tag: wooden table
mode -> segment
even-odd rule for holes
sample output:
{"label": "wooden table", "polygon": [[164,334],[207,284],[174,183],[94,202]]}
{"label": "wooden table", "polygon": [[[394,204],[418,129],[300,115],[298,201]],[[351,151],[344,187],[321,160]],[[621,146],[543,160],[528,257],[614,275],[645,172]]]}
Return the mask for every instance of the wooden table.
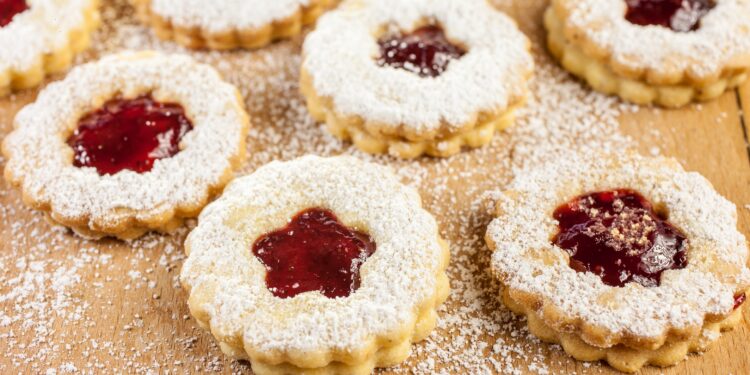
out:
{"label": "wooden table", "polygon": [[[0,373],[44,373],[49,369],[63,372],[132,373],[250,372],[248,365],[224,358],[208,334],[199,329],[187,311],[185,291],[177,285],[186,228],[172,236],[150,235],[134,243],[83,241],[42,221],[41,215],[23,207],[19,194],[2,181],[0,185],[0,353]],[[471,152],[444,162],[428,159],[408,163],[380,157],[375,161],[390,164],[407,176],[422,191],[426,207],[438,216],[444,235],[454,243],[452,273],[454,292],[442,314],[443,326],[425,343],[417,345],[407,365],[387,372],[431,372],[441,369],[447,372],[498,372],[515,368],[521,372],[580,373],[612,373],[605,364],[583,364],[570,359],[558,348],[533,341],[523,331],[523,322],[514,321],[492,297],[496,292],[486,278],[487,251],[481,239],[488,218],[477,204],[485,190],[502,188],[509,176],[514,151],[503,143],[512,144],[515,133],[501,135],[489,150]],[[656,153],[676,157],[689,169],[705,174],[719,192],[738,205],[740,231],[750,236],[750,153],[748,131],[742,109],[750,109],[750,83],[714,101],[680,110],[642,109],[636,112],[624,111],[619,119],[621,131],[631,136],[642,153]],[[201,53],[195,57],[215,64],[230,81],[240,86],[255,124],[249,136],[250,157],[242,172],[248,173],[271,159],[287,159],[306,153],[334,154],[354,151],[330,138],[306,117],[295,83],[301,37],[257,52]],[[731,333],[726,333],[710,351],[665,370],[649,368],[642,371],[647,374],[750,374],[750,357],[746,351],[750,336],[750,309],[745,308],[743,324]],[[137,47],[178,50],[169,43],[156,42],[136,21],[124,0],[105,2],[105,27],[98,32],[95,47],[82,60],[89,60],[104,52]],[[498,1],[500,8],[517,17],[522,28],[538,46],[541,41],[541,12],[544,0]],[[16,111],[33,100],[38,91],[31,90],[0,100],[0,139],[9,132]],[[464,345],[461,340],[471,341],[466,352],[440,348]]]}

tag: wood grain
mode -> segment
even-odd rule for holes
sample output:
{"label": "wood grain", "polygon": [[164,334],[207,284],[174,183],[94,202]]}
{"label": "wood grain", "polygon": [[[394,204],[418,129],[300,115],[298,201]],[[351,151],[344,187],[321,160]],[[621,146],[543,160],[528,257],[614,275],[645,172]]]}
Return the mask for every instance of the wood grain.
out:
{"label": "wood grain", "polygon": [[[69,345],[55,348],[59,355],[41,355],[39,337],[47,337],[35,331],[38,323],[25,327],[22,321],[0,326],[0,352],[6,353],[0,360],[0,373],[41,373],[69,362],[80,372],[105,373],[139,373],[154,372],[201,373],[211,371],[224,373],[249,372],[249,366],[223,358],[211,336],[197,327],[186,307],[186,294],[176,282],[181,262],[183,232],[169,239],[148,240],[126,243],[114,241],[86,242],[55,230],[36,213],[24,208],[16,191],[11,190],[5,181],[0,181],[0,225],[0,253],[13,253],[18,259],[0,264],[0,295],[11,293],[7,283],[19,273],[14,268],[17,261],[43,254],[53,264],[69,260],[72,254],[89,259],[75,272],[80,278],[67,293],[66,299],[86,306],[86,315],[78,320],[57,320],[51,328],[51,336]],[[659,153],[678,158],[687,169],[699,172],[708,178],[719,192],[737,205],[741,232],[750,235],[750,185],[750,154],[740,106],[750,112],[750,84],[745,84],[741,89],[724,94],[719,100],[678,110],[644,109],[621,117],[622,130],[635,139],[642,154]],[[710,351],[700,356],[694,356],[669,369],[646,368],[642,374],[750,374],[750,357],[746,352],[750,336],[750,309],[745,308],[743,326],[724,335]],[[424,197],[428,205],[442,207],[437,211],[466,215],[474,209],[464,186],[473,183],[481,187],[482,181],[466,181],[460,178],[448,178],[446,184],[449,191],[457,191],[450,197]],[[531,344],[544,354],[544,362],[552,373],[616,373],[605,365],[588,365],[572,360],[560,350],[543,344]],[[541,13],[545,0],[518,1],[505,8],[517,18],[523,30],[538,41],[541,37]],[[13,117],[20,107],[34,100],[37,90],[19,93],[12,99],[0,99],[0,139],[10,131]],[[253,113],[256,127],[272,126],[274,113]],[[0,311],[10,315],[19,308],[13,299],[0,303]],[[34,300],[44,305],[51,316],[55,294]],[[448,239],[456,242],[465,233],[447,232]],[[517,363],[521,367],[531,361],[518,355]],[[491,344],[499,337],[476,337]],[[452,218],[439,216],[441,223],[451,222]],[[514,340],[507,331],[500,338]],[[480,255],[486,250],[478,247],[475,252]],[[412,362],[419,362],[422,356],[416,355]]]}

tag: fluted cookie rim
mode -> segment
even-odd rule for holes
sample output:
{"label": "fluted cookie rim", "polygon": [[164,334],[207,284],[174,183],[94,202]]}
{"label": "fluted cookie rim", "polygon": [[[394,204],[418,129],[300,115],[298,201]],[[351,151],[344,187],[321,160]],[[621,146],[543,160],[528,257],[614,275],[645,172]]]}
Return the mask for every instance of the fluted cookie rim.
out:
{"label": "fluted cookie rim", "polygon": [[271,17],[260,24],[234,25],[225,25],[216,29],[213,25],[199,23],[179,22],[169,15],[161,14],[152,7],[153,0],[130,0],[137,12],[138,16],[143,23],[149,25],[160,39],[176,42],[184,47],[194,49],[228,50],[240,48],[249,49],[261,48],[279,40],[293,37],[301,33],[304,26],[315,23],[319,16],[329,9],[337,5],[340,0],[299,0],[295,10],[291,11],[287,14],[280,14],[277,18]]}
{"label": "fluted cookie rim", "polygon": [[688,85],[697,89],[732,75],[736,70],[750,70],[750,19],[742,16],[750,10],[750,3],[746,0],[717,0],[714,8],[702,18],[700,28],[695,31],[682,33],[658,26],[643,26],[632,24],[625,19],[626,3],[622,0],[552,0],[550,6],[561,22],[564,37],[587,56],[600,62],[611,70],[618,76],[652,85]]}
{"label": "fluted cookie rim", "polygon": [[99,0],[86,0],[50,1],[30,1],[30,8],[24,12],[16,15],[11,23],[0,29],[0,43],[4,46],[0,53],[0,98],[12,92],[36,87],[49,75],[63,72],[70,68],[76,55],[89,47],[92,33],[100,25]]}
{"label": "fluted cookie rim", "polygon": [[705,322],[699,335],[682,340],[671,341],[656,349],[634,349],[621,344],[606,348],[600,348],[587,343],[574,334],[557,331],[546,324],[536,311],[517,302],[510,294],[507,288],[502,287],[501,298],[506,307],[516,314],[526,317],[529,331],[544,342],[560,345],[564,351],[577,360],[587,362],[603,360],[619,371],[631,373],[639,370],[643,367],[649,365],[664,367],[675,365],[685,359],[689,354],[704,352],[710,349],[718,340],[723,332],[731,330],[738,326],[742,321],[742,308],[738,308],[725,318],[715,322]]}
{"label": "fluted cookie rim", "polygon": [[308,73],[304,69],[301,73],[300,90],[305,96],[309,113],[317,121],[324,124],[329,132],[339,140],[352,142],[358,149],[370,154],[386,154],[403,159],[413,159],[425,155],[436,157],[449,157],[460,153],[463,148],[480,148],[490,143],[496,132],[500,132],[512,127],[517,117],[517,113],[525,104],[525,99],[499,114],[481,114],[477,117],[476,124],[463,126],[466,130],[440,138],[430,139],[411,139],[401,136],[378,134],[371,134],[364,125],[364,120],[357,116],[344,116],[336,112],[330,100],[325,98],[318,97],[311,83]]}
{"label": "fluted cookie rim", "polygon": [[641,105],[647,105],[654,104],[670,108],[678,108],[693,102],[713,100],[746,81],[750,72],[750,68],[728,70],[716,79],[698,83],[681,82],[664,84],[649,82],[642,78],[633,79],[616,73],[606,62],[588,55],[575,42],[568,40],[563,29],[562,23],[553,6],[546,8],[544,16],[544,24],[547,31],[547,45],[550,52],[567,71],[584,80],[595,90],[607,94],[614,94],[626,101]]}

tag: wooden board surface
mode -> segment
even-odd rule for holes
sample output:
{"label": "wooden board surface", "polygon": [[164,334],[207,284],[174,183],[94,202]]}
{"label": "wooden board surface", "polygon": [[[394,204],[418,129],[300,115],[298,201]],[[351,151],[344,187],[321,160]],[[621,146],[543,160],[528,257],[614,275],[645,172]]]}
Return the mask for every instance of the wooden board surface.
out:
{"label": "wooden board surface", "polygon": [[[134,243],[83,241],[44,222],[41,215],[23,207],[19,194],[2,181],[0,185],[0,353],[0,373],[90,372],[95,373],[155,373],[250,372],[248,365],[224,358],[209,335],[198,328],[187,309],[185,292],[179,287],[177,278],[183,258],[181,245],[187,228],[172,236],[151,235]],[[602,364],[585,364],[569,359],[558,347],[537,343],[523,331],[523,323],[516,320],[494,300],[495,289],[488,283],[486,273],[487,251],[481,239],[488,219],[478,203],[486,190],[501,189],[525,154],[529,134],[536,130],[533,116],[545,112],[533,109],[514,131],[499,136],[491,147],[444,161],[428,159],[408,163],[380,157],[373,161],[391,165],[409,181],[421,189],[426,207],[437,216],[444,234],[454,245],[451,275],[454,292],[441,315],[442,325],[428,341],[415,346],[415,352],[405,365],[384,372],[498,373],[516,370],[522,373],[609,373],[614,371]],[[689,169],[705,174],[719,192],[738,205],[740,231],[750,236],[750,151],[747,141],[747,124],[740,110],[750,111],[750,83],[725,95],[716,101],[680,110],[618,110],[619,131],[632,137],[637,148],[644,154],[661,154],[676,157]],[[301,37],[257,52],[199,53],[195,58],[216,65],[228,80],[240,87],[255,125],[248,138],[251,155],[242,172],[246,173],[273,159],[287,159],[309,152],[321,154],[353,153],[367,157],[331,139],[307,117],[295,87]],[[746,351],[750,336],[750,309],[745,308],[743,325],[723,336],[711,350],[668,369],[645,368],[643,374],[750,374],[750,358]],[[133,19],[131,9],[121,0],[105,2],[105,27],[97,33],[95,49],[82,58],[87,61],[101,54],[126,48],[180,49],[157,41]],[[545,1],[497,1],[500,8],[513,15],[535,44],[540,66],[537,78],[566,77],[545,58],[541,43],[541,14]],[[36,89],[0,100],[0,140],[9,132],[16,110],[35,99]],[[580,111],[595,111],[603,99],[585,92]],[[537,106],[543,106],[543,97],[553,84],[537,83]],[[597,139],[604,138],[611,129],[593,124]],[[544,118],[548,127],[563,126],[554,122],[566,116]],[[577,86],[569,76],[558,84]],[[572,114],[583,119],[594,118],[587,114]],[[582,146],[597,147],[599,140]],[[553,132],[542,136],[567,136]],[[573,86],[572,93],[586,91]]]}

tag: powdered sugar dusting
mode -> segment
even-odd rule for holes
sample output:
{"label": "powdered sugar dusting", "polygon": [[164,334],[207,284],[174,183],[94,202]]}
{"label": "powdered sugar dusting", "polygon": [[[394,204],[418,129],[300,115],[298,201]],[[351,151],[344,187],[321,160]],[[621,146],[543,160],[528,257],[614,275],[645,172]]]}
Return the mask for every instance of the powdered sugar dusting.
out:
{"label": "powdered sugar dusting", "polygon": [[[483,0],[454,1],[450,0],[386,0],[369,3],[352,2],[342,5],[342,9],[329,12],[319,20],[316,30],[305,40],[303,68],[311,77],[318,96],[330,98],[336,111],[346,116],[357,116],[366,122],[383,126],[391,133],[403,127],[409,132],[423,133],[439,131],[454,131],[469,123],[473,123],[480,112],[495,114],[502,113],[524,98],[526,91],[526,82],[534,64],[526,49],[527,40],[506,15],[493,9]],[[452,61],[448,69],[437,77],[425,78],[402,69],[378,66],[377,59],[379,54],[378,35],[389,28],[410,32],[426,20],[440,24],[451,41],[459,44],[468,52],[459,59]]]}
{"label": "powdered sugar dusting", "polygon": [[[207,200],[209,192],[221,184],[224,174],[232,168],[232,160],[239,157],[242,137],[247,126],[246,119],[233,87],[223,82],[216,71],[205,65],[199,65],[185,55],[164,55],[146,52],[127,52],[106,57],[99,61],[77,67],[71,71],[65,80],[50,85],[43,90],[35,102],[21,110],[15,120],[16,130],[4,140],[4,151],[9,158],[5,173],[38,205],[51,205],[53,217],[63,222],[87,220],[92,228],[110,228],[131,220],[148,221],[164,215],[168,221],[174,212]],[[65,142],[78,124],[78,119],[114,97],[132,98],[151,92],[156,100],[181,103],[195,128],[183,137],[179,153],[172,157],[156,161],[151,172],[140,174],[130,171],[101,176],[92,168],[79,168],[71,165],[72,152]]]}
{"label": "powdered sugar dusting", "polygon": [[[486,210],[486,191],[502,190],[517,173],[561,157],[571,148],[590,154],[625,148],[632,144],[618,131],[618,115],[634,107],[619,105],[616,100],[591,92],[574,81],[548,58],[540,39],[533,39],[534,57],[538,65],[528,108],[523,111],[516,127],[497,136],[488,148],[467,152],[445,160],[423,159],[410,163],[385,157],[372,158],[333,138],[309,118],[298,88],[301,37],[252,52],[189,52],[193,58],[216,67],[225,79],[239,88],[255,124],[248,134],[248,160],[242,168],[246,174],[273,160],[289,160],[306,154],[333,155],[345,153],[392,167],[403,180],[419,189],[426,207],[438,220],[442,235],[451,241],[452,261],[448,271],[453,291],[449,300],[439,312],[439,327],[425,342],[415,345],[413,355],[402,365],[383,372],[406,374],[554,373],[574,369],[574,362],[556,346],[543,344],[528,334],[523,323],[496,300],[498,290],[488,272],[490,256],[482,238],[492,217]],[[49,278],[60,267],[81,278],[55,291],[49,285],[14,295],[14,302],[0,303],[0,349],[8,358],[0,361],[0,373],[54,371],[61,374],[74,369],[88,373],[130,372],[142,374],[202,372],[249,373],[248,364],[226,359],[211,336],[198,327],[187,311],[187,294],[180,288],[177,275],[183,263],[182,246],[186,229],[172,237],[150,235],[133,243],[83,241],[47,225],[40,216],[24,208],[18,193],[0,180],[0,238],[13,240],[0,241],[0,281],[18,278],[25,272],[14,266],[24,256],[27,264],[43,260],[46,267],[30,271],[29,278]],[[177,45],[152,38],[150,30],[138,24],[124,0],[107,1],[103,9],[105,20],[87,60],[123,49],[147,48],[170,52],[189,53]],[[540,35],[540,2],[500,0],[501,9],[520,13],[519,23],[527,34]],[[40,312],[40,301],[56,299],[59,294],[66,295],[68,303],[61,315]],[[1,104],[14,110],[34,99],[35,92],[23,92]],[[0,112],[0,135],[10,132],[9,114]],[[601,373],[603,366],[595,364],[578,367],[578,373]],[[11,295],[14,288],[1,281],[0,296]],[[80,320],[66,319],[80,307]],[[31,333],[23,325],[46,327]]]}
{"label": "powdered sugar dusting", "polygon": [[716,0],[716,6],[703,17],[698,30],[691,32],[675,32],[662,26],[641,26],[633,24],[625,19],[626,4],[623,0],[554,0],[553,4],[566,10],[565,28],[569,28],[572,37],[573,30],[578,33],[579,40],[589,41],[597,47],[588,48],[606,52],[606,57],[618,65],[627,66],[638,72],[654,71],[673,76],[675,71],[688,74],[692,77],[718,77],[725,68],[731,69],[734,65],[747,67],[747,57],[750,51],[750,0]]}
{"label": "powdered sugar dusting", "polygon": [[297,13],[302,7],[306,7],[319,0],[213,0],[209,1],[201,0],[150,0],[151,10],[179,27],[190,28],[196,27],[215,32],[224,32],[239,29],[257,29],[276,21],[283,20]]}
{"label": "powdered sugar dusting", "polygon": [[[415,321],[414,313],[421,310],[438,293],[436,276],[441,273],[442,253],[435,221],[421,206],[417,192],[400,184],[397,178],[384,168],[349,157],[325,158],[308,156],[288,162],[267,164],[249,176],[237,179],[229,185],[221,198],[207,207],[200,217],[200,224],[185,241],[191,253],[182,269],[182,280],[191,290],[191,295],[205,294],[206,287],[217,290],[200,303],[191,306],[194,311],[204,309],[208,312],[212,331],[222,336],[242,337],[247,353],[283,351],[309,353],[365,350],[375,338],[389,339],[393,332],[401,332],[406,322]],[[377,245],[377,250],[362,266],[360,287],[347,298],[333,299],[318,293],[304,293],[289,299],[276,298],[266,286],[265,268],[259,259],[247,254],[256,239],[283,226],[300,211],[316,207],[330,209],[346,225],[368,233]]]}
{"label": "powdered sugar dusting", "polygon": [[70,42],[69,33],[84,24],[85,12],[92,7],[93,0],[28,0],[29,10],[16,15],[11,23],[4,27],[0,28],[0,54],[0,73],[10,69],[21,72],[31,69],[33,65],[42,62],[45,55],[67,47]]}
{"label": "powdered sugar dusting", "polygon": [[[598,327],[607,331],[606,345],[611,346],[619,343],[621,338],[629,335],[647,338],[663,338],[672,328],[683,329],[690,327],[702,328],[706,314],[726,316],[733,310],[735,294],[746,290],[750,281],[750,271],[747,267],[748,251],[745,237],[737,231],[736,207],[719,195],[705,178],[695,173],[688,173],[668,159],[652,159],[623,155],[597,160],[591,160],[571,155],[544,167],[527,171],[515,179],[508,187],[516,196],[500,196],[498,207],[504,214],[490,224],[487,237],[497,248],[493,255],[492,265],[508,287],[536,295],[585,327]],[[578,272],[568,265],[567,253],[549,241],[556,232],[557,224],[551,214],[558,206],[583,193],[623,188],[631,188],[640,192],[658,205],[665,205],[669,211],[669,221],[686,233],[690,257],[685,269],[664,271],[659,287],[645,288],[637,283],[630,283],[621,288],[606,286],[595,274]],[[601,303],[603,296],[611,296],[612,303]],[[727,265],[718,269],[715,263],[719,260]],[[560,322],[547,322],[553,326]]]}

